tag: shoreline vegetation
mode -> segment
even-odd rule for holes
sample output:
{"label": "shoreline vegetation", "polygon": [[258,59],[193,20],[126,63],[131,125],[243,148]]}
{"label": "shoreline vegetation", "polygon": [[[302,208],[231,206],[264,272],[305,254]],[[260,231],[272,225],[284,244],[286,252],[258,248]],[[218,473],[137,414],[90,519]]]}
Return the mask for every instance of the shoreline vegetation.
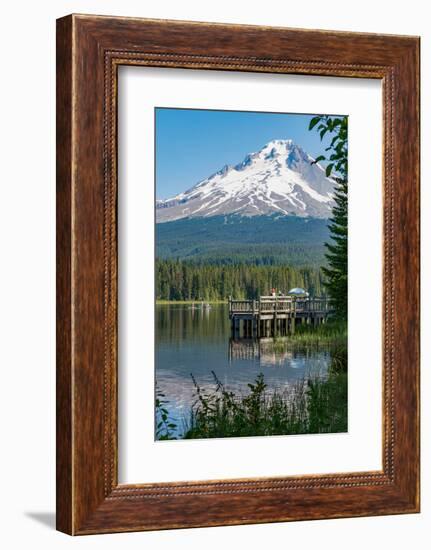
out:
{"label": "shoreline vegetation", "polygon": [[268,392],[263,373],[259,374],[253,382],[249,383],[247,392],[236,393],[228,390],[218,379],[213,371],[215,389],[210,389],[200,386],[192,376],[195,387],[196,403],[190,410],[189,417],[183,420],[183,430],[178,434],[179,425],[169,417],[168,401],[159,390],[156,407],[156,440],[196,439],[277,435],[298,435],[348,432],[347,397],[347,372],[334,370],[325,378],[314,377],[300,380],[288,389]]}
{"label": "shoreline vegetation", "polygon": [[332,348],[343,346],[347,346],[347,321],[329,320],[328,322],[314,327],[307,325],[302,325],[296,326],[295,333],[286,337],[274,338],[274,348],[280,347],[292,345],[297,345],[301,347],[316,346],[328,346]]}
{"label": "shoreline vegetation", "polygon": [[300,326],[294,335],[284,338],[276,338],[265,344],[280,352],[292,347],[301,349],[325,347],[330,350],[331,360],[327,375],[323,377],[313,376],[299,380],[295,384],[281,390],[269,391],[262,372],[254,380],[248,383],[244,392],[232,392],[218,378],[216,373],[212,371],[214,382],[210,388],[201,386],[191,373],[195,391],[195,402],[188,413],[188,417],[182,419],[182,431],[177,421],[170,418],[169,399],[156,384],[156,440],[221,438],[230,437],[331,433],[342,433],[347,431],[347,322],[331,321],[324,325],[314,327]]}
{"label": "shoreline vegetation", "polygon": [[195,382],[198,404],[191,412],[187,428],[183,436],[184,439],[284,435],[328,433],[338,433],[347,432],[347,373],[330,373],[326,379],[314,378],[300,380],[288,390],[268,392],[263,373],[259,374],[253,382],[248,384],[248,392],[240,395],[228,391],[213,373],[217,385],[215,391],[208,393]]}

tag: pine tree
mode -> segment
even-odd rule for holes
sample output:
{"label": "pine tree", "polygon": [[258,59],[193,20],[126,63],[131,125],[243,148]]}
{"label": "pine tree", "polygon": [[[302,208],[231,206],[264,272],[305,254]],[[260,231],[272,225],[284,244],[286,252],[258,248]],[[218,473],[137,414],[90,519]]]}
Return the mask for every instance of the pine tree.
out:
{"label": "pine tree", "polygon": [[333,178],[336,183],[334,195],[334,205],[329,223],[331,242],[325,244],[327,251],[325,255],[328,263],[322,270],[325,280],[324,282],[334,308],[336,317],[342,320],[347,320],[348,308],[348,177],[347,134],[347,117],[333,117],[325,115],[315,116],[310,122],[309,131],[316,126],[322,140],[328,132],[332,137],[330,144],[326,149],[330,153],[328,159],[325,155],[321,155],[315,159],[314,163],[324,160],[330,161],[326,167],[326,174],[328,178],[334,170],[337,175]]}

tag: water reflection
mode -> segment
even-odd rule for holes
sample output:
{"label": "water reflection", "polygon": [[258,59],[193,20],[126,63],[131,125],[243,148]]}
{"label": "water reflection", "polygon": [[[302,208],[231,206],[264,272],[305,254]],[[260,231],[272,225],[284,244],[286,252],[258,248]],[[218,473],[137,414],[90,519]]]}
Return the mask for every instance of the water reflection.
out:
{"label": "water reflection", "polygon": [[[237,339],[229,338],[229,359],[230,363],[237,360],[257,360],[262,367],[283,366],[287,363],[293,368],[300,368],[306,360],[314,360],[316,356],[316,350],[311,348],[304,348],[299,351],[288,346],[288,338],[281,339],[276,343],[271,339]],[[321,351],[323,357],[329,357],[329,351]]]}
{"label": "water reflection", "polygon": [[210,388],[214,387],[213,370],[226,386],[236,392],[246,392],[248,383],[253,381],[260,372],[264,373],[269,389],[283,390],[297,380],[310,375],[326,375],[330,359],[328,351],[306,350],[294,351],[273,345],[272,341],[242,340],[234,340],[230,338],[230,325],[227,305],[215,305],[210,308],[174,305],[156,305],[156,376],[159,388],[164,392],[169,402],[169,409],[173,418],[181,425],[183,420],[188,417],[189,410],[194,401],[194,387],[190,374],[192,373],[200,385]]}

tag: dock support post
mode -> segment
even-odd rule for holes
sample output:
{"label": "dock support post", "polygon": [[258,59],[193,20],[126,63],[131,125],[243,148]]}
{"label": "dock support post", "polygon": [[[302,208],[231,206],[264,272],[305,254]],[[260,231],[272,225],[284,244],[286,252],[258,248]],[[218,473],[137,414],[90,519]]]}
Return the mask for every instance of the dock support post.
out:
{"label": "dock support post", "polygon": [[235,334],[234,335],[235,339],[239,338],[240,334],[240,323],[239,318],[235,317],[234,320],[234,330]]}

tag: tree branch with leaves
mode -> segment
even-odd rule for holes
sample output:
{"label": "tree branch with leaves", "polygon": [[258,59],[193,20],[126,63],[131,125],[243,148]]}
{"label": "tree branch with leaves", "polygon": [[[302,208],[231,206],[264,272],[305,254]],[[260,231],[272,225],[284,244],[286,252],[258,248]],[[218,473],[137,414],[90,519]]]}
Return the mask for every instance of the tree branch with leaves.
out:
{"label": "tree branch with leaves", "polygon": [[313,164],[323,161],[327,162],[325,170],[327,177],[332,177],[335,183],[334,194],[334,204],[328,226],[330,231],[331,242],[325,243],[327,251],[325,255],[328,265],[322,269],[325,279],[325,285],[328,291],[337,319],[347,320],[348,308],[348,117],[336,117],[328,115],[319,115],[312,118],[309,125],[309,130],[316,128],[322,141],[326,134],[330,134],[331,140],[325,151],[325,155],[320,155],[314,160]]}

